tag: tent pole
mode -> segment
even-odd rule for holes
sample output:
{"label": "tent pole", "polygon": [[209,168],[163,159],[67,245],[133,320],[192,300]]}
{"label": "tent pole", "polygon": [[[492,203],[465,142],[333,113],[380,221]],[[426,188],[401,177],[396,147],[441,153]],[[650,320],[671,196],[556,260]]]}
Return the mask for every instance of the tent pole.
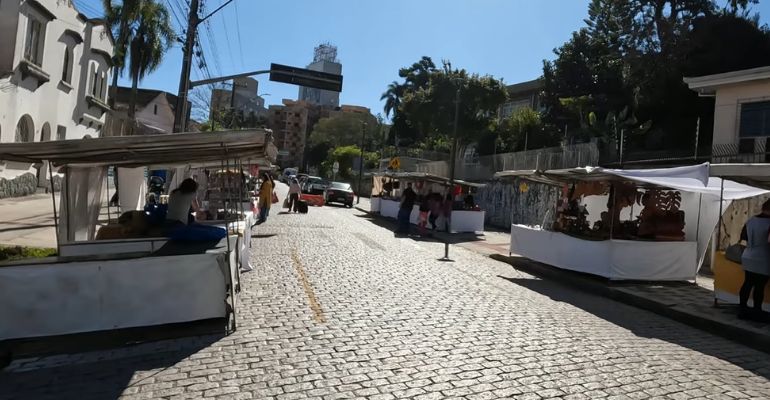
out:
{"label": "tent pole", "polygon": [[[108,218],[108,224],[111,224],[111,207],[110,203],[111,197],[110,199],[109,184],[109,173],[107,173],[106,176],[106,197],[108,201],[107,200]],[[108,170],[109,172],[109,168],[108,166]]]}
{"label": "tent pole", "polygon": [[[616,185],[614,182],[612,185],[611,183],[612,189],[612,212],[611,216],[610,233],[610,240],[613,240],[614,233],[615,215],[615,209],[617,205],[617,200]],[[570,199],[567,200],[570,201]]]}
{"label": "tent pole", "polygon": [[60,253],[60,244],[58,224],[58,219],[56,205],[55,193],[55,189],[53,177],[54,177],[52,168],[52,164],[49,160],[48,165],[49,175],[50,179],[49,180],[51,188],[52,203],[53,209],[54,224],[57,246],[57,255],[61,254]]}
{"label": "tent pole", "polygon": [[721,244],[721,233],[723,221],[723,205],[724,183],[724,178],[720,176],[720,195],[718,227],[717,228],[717,238],[716,249],[718,252],[718,248]]}
{"label": "tent pole", "polygon": [[[699,232],[701,215],[702,201],[702,192],[699,196],[699,206],[697,219],[696,226],[696,249],[699,238]],[[698,250],[698,255],[696,268],[695,281],[697,284],[697,280],[698,272],[702,265],[701,253]]]}

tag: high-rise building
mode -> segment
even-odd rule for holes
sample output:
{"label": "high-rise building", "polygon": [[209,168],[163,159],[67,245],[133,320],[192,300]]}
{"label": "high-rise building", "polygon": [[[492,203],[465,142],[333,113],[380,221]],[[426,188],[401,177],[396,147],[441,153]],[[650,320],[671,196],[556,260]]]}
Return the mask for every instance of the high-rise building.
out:
{"label": "high-rise building", "polygon": [[[342,65],[337,58],[337,47],[328,43],[323,43],[314,48],[314,55],[313,62],[307,65],[307,69],[339,75],[342,75]],[[333,107],[339,107],[339,92],[325,90],[313,88],[300,87],[299,92],[298,99],[309,103],[315,105]]]}
{"label": "high-rise building", "polygon": [[267,112],[264,99],[258,95],[258,81],[249,77],[241,77],[233,79],[233,89],[213,89],[211,93],[210,119],[214,120],[217,113],[233,108],[235,112],[241,113],[244,118],[265,116]]}

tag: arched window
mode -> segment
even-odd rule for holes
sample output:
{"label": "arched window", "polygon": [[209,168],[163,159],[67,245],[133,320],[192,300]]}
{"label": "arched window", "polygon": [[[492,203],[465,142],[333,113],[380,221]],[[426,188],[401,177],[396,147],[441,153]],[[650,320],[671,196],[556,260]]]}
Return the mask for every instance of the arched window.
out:
{"label": "arched window", "polygon": [[66,45],[64,53],[62,71],[62,75],[61,80],[67,83],[71,83],[72,68],[73,58],[72,51],[72,47]]}
{"label": "arched window", "polygon": [[41,135],[40,140],[41,142],[46,141],[50,141],[51,139],[51,129],[50,124],[46,122],[43,126],[41,130]]}
{"label": "arched window", "polygon": [[20,119],[17,125],[15,135],[15,142],[19,143],[23,143],[30,142],[34,141],[34,125],[32,119],[29,115],[23,115]]}

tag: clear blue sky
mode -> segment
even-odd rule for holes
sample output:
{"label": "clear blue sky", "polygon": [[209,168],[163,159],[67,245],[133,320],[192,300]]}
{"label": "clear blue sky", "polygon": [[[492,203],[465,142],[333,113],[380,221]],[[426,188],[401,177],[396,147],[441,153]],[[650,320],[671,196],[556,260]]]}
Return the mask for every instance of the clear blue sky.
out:
{"label": "clear blue sky", "polygon": [[[311,60],[314,46],[327,41],[338,46],[344,79],[341,103],[367,106],[375,113],[383,111],[380,96],[390,82],[398,79],[398,68],[411,64],[426,54],[439,64],[441,59],[448,59],[456,67],[501,78],[509,84],[536,78],[542,73],[542,60],[553,58],[552,50],[570,38],[571,32],[583,26],[589,0],[556,0],[542,1],[520,0],[298,0],[288,1],[236,0],[210,19],[210,33],[204,26],[200,30],[204,53],[211,74],[215,76],[268,68],[271,62],[305,67]],[[139,86],[177,93],[182,58],[180,45],[176,45],[167,55],[161,67],[143,80]],[[295,86],[269,82],[266,76],[259,76],[259,93],[268,93],[267,104],[278,104],[284,98],[296,99],[298,90]],[[81,11],[90,17],[102,14],[101,0],[75,0]],[[186,0],[161,0],[167,5],[171,4],[181,19],[187,21],[179,9]],[[770,14],[769,2],[755,7],[766,23]],[[202,0],[207,10],[213,10],[226,0]],[[201,73],[193,67],[193,79],[202,78]],[[171,16],[176,30],[181,33],[177,18]],[[129,81],[123,77],[122,84],[129,85]]]}

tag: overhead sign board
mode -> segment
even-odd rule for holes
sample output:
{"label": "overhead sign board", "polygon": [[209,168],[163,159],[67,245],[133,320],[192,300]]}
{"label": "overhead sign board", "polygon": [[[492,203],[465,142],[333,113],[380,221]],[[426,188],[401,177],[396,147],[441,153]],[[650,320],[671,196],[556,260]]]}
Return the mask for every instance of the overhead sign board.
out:
{"label": "overhead sign board", "polygon": [[334,74],[272,63],[270,69],[270,80],[272,81],[292,84],[307,87],[339,92],[341,92],[343,76]]}

